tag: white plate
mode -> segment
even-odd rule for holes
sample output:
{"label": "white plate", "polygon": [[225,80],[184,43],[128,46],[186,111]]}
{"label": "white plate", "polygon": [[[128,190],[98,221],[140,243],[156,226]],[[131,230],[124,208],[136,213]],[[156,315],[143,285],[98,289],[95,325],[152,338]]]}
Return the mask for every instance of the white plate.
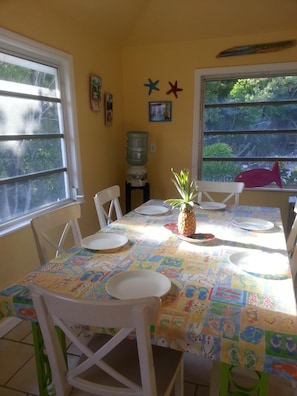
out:
{"label": "white plate", "polygon": [[252,273],[260,275],[278,275],[287,271],[288,267],[288,264],[284,256],[279,253],[270,253],[259,251],[255,251],[251,252],[237,252],[232,254],[229,258],[230,262],[246,272]]}
{"label": "white plate", "polygon": [[201,209],[206,210],[221,210],[226,208],[226,205],[222,203],[214,202],[201,202]]}
{"label": "white plate", "polygon": [[141,206],[135,209],[135,210],[138,214],[147,215],[159,215],[167,213],[169,210],[169,208],[161,205],[148,205],[146,206]]}
{"label": "white plate", "polygon": [[272,222],[260,219],[254,218],[239,218],[241,219],[237,219],[233,220],[233,225],[246,230],[255,231],[262,231],[269,230],[273,228],[274,228],[274,224]]}
{"label": "white plate", "polygon": [[189,237],[185,236],[178,234],[177,233],[178,238],[179,238],[190,243],[194,243],[198,244],[207,242],[211,241],[215,239],[215,237],[213,234],[207,233],[197,233],[193,235],[195,236]]}
{"label": "white plate", "polygon": [[110,278],[106,285],[106,290],[109,295],[119,299],[125,299],[142,298],[152,296],[162,297],[164,295],[170,290],[171,286],[170,280],[162,274],[157,272],[146,270],[132,270],[128,271],[122,272]]}
{"label": "white plate", "polygon": [[128,238],[126,236],[118,234],[112,233],[98,233],[87,237],[82,240],[82,246],[88,249],[95,250],[106,250],[118,248],[123,246],[128,242]]}

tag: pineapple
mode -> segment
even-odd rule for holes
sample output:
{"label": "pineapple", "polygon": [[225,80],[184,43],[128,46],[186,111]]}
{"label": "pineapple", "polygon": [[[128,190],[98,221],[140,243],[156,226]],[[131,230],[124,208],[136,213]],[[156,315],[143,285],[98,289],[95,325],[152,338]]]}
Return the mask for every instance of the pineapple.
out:
{"label": "pineapple", "polygon": [[171,167],[171,171],[174,177],[172,180],[178,191],[181,197],[176,199],[168,199],[164,202],[170,203],[172,207],[180,209],[180,212],[178,218],[178,230],[180,234],[185,236],[189,236],[195,233],[196,229],[196,218],[193,210],[195,197],[197,196],[197,193],[194,181],[190,181],[190,171],[187,169],[181,170],[179,174]]}

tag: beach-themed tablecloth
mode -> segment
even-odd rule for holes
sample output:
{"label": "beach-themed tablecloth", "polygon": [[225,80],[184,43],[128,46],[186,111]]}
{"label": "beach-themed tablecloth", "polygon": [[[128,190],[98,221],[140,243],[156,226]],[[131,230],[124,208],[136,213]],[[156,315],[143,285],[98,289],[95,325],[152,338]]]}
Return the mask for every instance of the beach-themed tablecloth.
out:
{"label": "beach-themed tablecloth", "polygon": [[[35,313],[26,284],[31,281],[58,292],[79,298],[99,300],[113,298],[105,291],[106,282],[119,272],[143,269],[160,272],[171,280],[171,289],[163,298],[162,308],[157,322],[152,328],[152,342],[167,347],[184,350],[204,357],[260,371],[273,372],[297,380],[297,321],[294,291],[287,255],[285,238],[279,208],[243,206],[229,206],[224,210],[204,210],[196,208],[197,234],[213,234],[206,242],[197,241],[189,242],[181,239],[176,233],[178,210],[173,210],[157,215],[145,215],[132,211],[100,232],[121,234],[128,237],[129,243],[114,251],[96,251],[77,246],[33,271],[15,284],[0,292],[0,316],[13,316],[36,321]],[[240,261],[235,253],[254,254],[251,269]],[[264,224],[264,230],[247,230],[243,224],[249,220],[257,225],[257,219]],[[151,200],[144,205],[164,205],[163,201]]]}

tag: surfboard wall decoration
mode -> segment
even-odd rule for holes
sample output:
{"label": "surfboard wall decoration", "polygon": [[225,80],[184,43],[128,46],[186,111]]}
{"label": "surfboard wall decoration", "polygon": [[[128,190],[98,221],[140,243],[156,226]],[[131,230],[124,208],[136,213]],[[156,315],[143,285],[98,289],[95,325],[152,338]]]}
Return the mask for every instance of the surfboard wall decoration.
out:
{"label": "surfboard wall decoration", "polygon": [[284,41],[269,43],[257,44],[238,46],[227,49],[221,52],[216,56],[217,58],[221,57],[236,56],[240,55],[257,54],[262,53],[273,52],[283,50],[291,47],[296,46],[296,40],[286,40],[288,41]]}

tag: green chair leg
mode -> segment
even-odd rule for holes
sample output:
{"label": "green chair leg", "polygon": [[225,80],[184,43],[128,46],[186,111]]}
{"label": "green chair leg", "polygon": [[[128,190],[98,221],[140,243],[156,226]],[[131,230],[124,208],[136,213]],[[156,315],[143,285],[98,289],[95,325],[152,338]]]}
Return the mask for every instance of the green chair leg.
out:
{"label": "green chair leg", "polygon": [[236,367],[223,363],[221,363],[220,372],[220,389],[219,396],[268,396],[269,378],[269,374],[256,371],[253,372],[256,374],[256,384],[252,386],[248,387],[240,385],[236,382],[232,375],[232,370],[236,368]]}
{"label": "green chair leg", "polygon": [[228,394],[229,383],[230,371],[230,366],[224,363],[221,363],[220,374],[220,391],[219,395],[222,396],[227,396]]}
{"label": "green chair leg", "polygon": [[[34,348],[36,365],[37,371],[37,375],[39,391],[40,396],[55,396],[56,394],[52,380],[51,371],[49,363],[48,358],[45,352],[44,341],[41,332],[40,327],[38,322],[32,322],[32,331]],[[67,364],[66,342],[65,335],[59,327],[56,328],[58,337],[64,352],[64,357]]]}
{"label": "green chair leg", "polygon": [[43,339],[38,322],[32,322],[32,331],[34,347],[37,372],[37,375],[39,391],[40,396],[49,396],[48,389],[49,386],[52,382],[50,366],[46,355],[44,351],[44,343]]}
{"label": "green chair leg", "polygon": [[259,396],[266,396],[268,395],[269,383],[269,374],[267,373],[262,373],[264,372],[260,373],[261,377],[261,385],[259,391]]}

